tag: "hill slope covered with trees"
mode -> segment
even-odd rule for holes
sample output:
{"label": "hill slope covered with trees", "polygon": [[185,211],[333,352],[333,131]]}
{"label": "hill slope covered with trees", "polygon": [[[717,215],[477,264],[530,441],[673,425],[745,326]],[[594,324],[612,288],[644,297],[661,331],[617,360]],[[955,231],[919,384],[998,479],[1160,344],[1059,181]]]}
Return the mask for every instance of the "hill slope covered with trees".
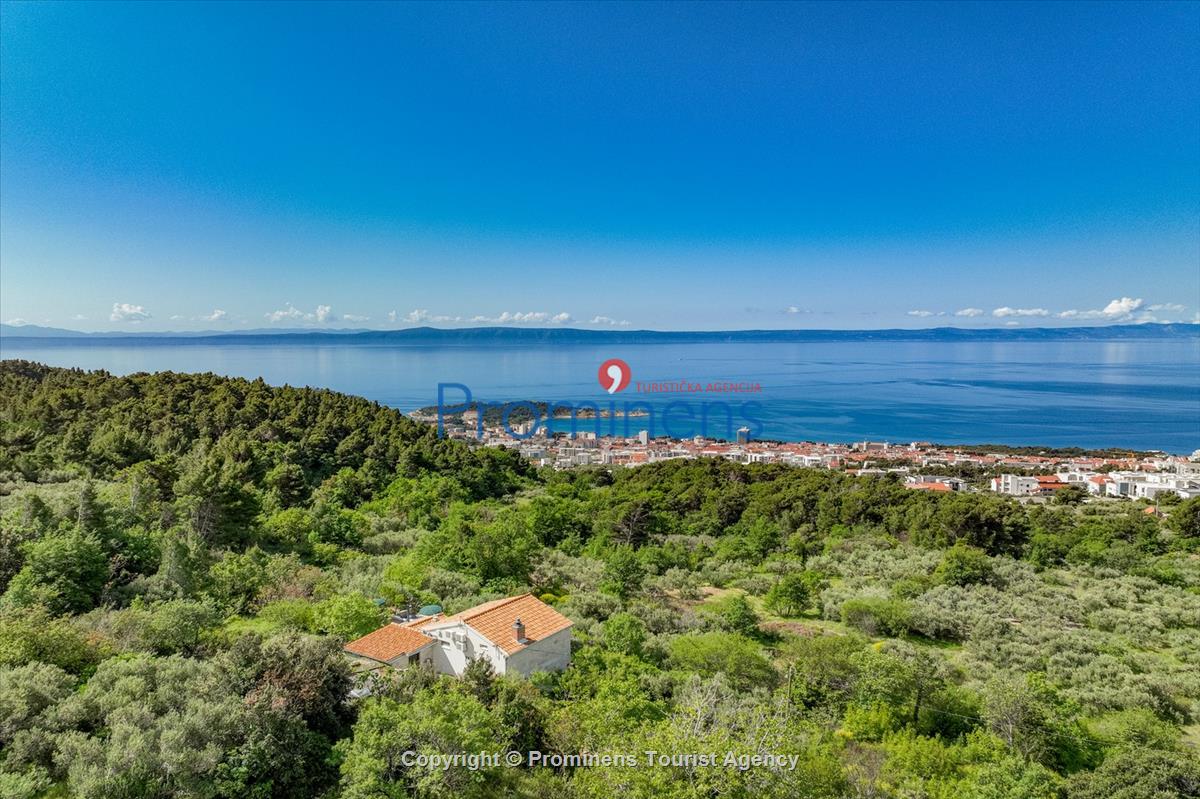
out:
{"label": "hill slope covered with trees", "polygon": [[[1134,799],[1200,795],[1196,753],[1200,682],[1200,502],[1176,503],[1164,520],[1127,501],[1029,506],[991,495],[910,492],[893,479],[714,461],[674,461],[630,469],[539,472],[510,452],[445,441],[390,408],[337,393],[201,375],[112,375],[0,362],[0,796],[113,797],[926,797]],[[519,681],[474,666],[463,681],[407,670],[356,701],[341,644],[383,623],[388,607],[438,602],[450,612],[522,590],[535,592],[576,622],[572,668]],[[636,754],[641,766],[424,769],[404,764],[402,753],[508,752]],[[795,766],[646,765],[647,752],[789,756]]]}

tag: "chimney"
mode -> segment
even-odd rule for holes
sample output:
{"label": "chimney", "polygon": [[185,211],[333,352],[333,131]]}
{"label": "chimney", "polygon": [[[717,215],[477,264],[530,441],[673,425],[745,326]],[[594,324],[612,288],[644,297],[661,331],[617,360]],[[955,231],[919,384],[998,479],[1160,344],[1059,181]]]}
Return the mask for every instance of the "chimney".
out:
{"label": "chimney", "polygon": [[407,603],[405,608],[402,612],[399,608],[394,608],[391,617],[391,622],[398,624],[407,622],[416,618],[411,597]]}
{"label": "chimney", "polygon": [[519,617],[513,623],[515,640],[519,643],[525,643],[526,641],[524,625]]}

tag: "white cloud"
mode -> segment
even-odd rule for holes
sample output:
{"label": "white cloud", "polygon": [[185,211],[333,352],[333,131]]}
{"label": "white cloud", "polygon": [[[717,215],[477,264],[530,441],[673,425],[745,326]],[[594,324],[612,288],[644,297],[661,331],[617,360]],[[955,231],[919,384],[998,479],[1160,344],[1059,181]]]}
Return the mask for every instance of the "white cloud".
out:
{"label": "white cloud", "polygon": [[209,314],[201,317],[202,321],[216,322],[225,320],[228,316],[226,311],[219,309],[215,309]]}
{"label": "white cloud", "polygon": [[935,315],[934,312],[926,310],[911,310],[907,312],[907,315],[920,318],[925,318],[930,317]]}
{"label": "white cloud", "polygon": [[265,316],[271,323],[275,323],[286,320],[301,320],[305,318],[306,314],[288,303],[285,309],[268,312]]}
{"label": "white cloud", "polygon": [[511,312],[504,311],[494,320],[499,323],[520,323],[543,322],[547,320],[548,316],[546,312]]}
{"label": "white cloud", "polygon": [[72,320],[79,321],[85,320],[88,318],[84,315],[80,314],[74,314],[71,318]]}
{"label": "white cloud", "polygon": [[1120,317],[1127,316],[1141,308],[1144,303],[1142,299],[1134,299],[1127,297],[1112,300],[1103,310],[1103,313],[1107,316]]}
{"label": "white cloud", "polygon": [[[426,309],[415,309],[407,314],[404,318],[405,322],[414,324],[427,323],[431,322],[438,323],[461,322],[463,317],[446,315],[433,315]],[[394,322],[393,312],[388,317]]]}
{"label": "white cloud", "polygon": [[789,315],[810,314],[814,312],[809,309],[804,309],[794,305],[791,305],[786,308],[784,312]]}
{"label": "white cloud", "polygon": [[970,307],[956,311],[954,315],[960,317],[965,317],[972,318],[984,315],[985,311],[982,309]]}
{"label": "white cloud", "polygon": [[1187,309],[1185,305],[1173,303],[1162,303],[1148,306],[1147,310],[1152,312],[1157,311],[1163,311],[1179,313]]}
{"label": "white cloud", "polygon": [[1041,308],[1023,309],[1004,306],[993,310],[992,315],[1000,318],[1016,316],[1023,317],[1044,317],[1050,315],[1048,310]]}
{"label": "white cloud", "polygon": [[1005,321],[1005,326],[1010,327],[1015,327],[1020,326],[1021,323],[1017,321],[1007,321],[1006,323]]}
{"label": "white cloud", "polygon": [[169,317],[169,320],[173,321],[177,321],[185,319],[185,316],[178,314],[174,314]]}
{"label": "white cloud", "polygon": [[17,317],[19,318],[13,318],[6,321],[5,324],[12,326],[18,327],[23,326],[30,324],[27,320]]}
{"label": "white cloud", "polygon": [[140,322],[151,318],[151,314],[142,306],[126,303],[114,303],[110,315],[110,320],[116,322],[126,321],[129,322]]}
{"label": "white cloud", "polygon": [[611,317],[601,315],[597,315],[587,322],[590,324],[597,325],[620,326],[628,326],[630,323],[626,320],[618,320]]}
{"label": "white cloud", "polygon": [[[433,314],[429,309],[415,309],[402,316],[395,311],[389,312],[387,316],[390,322],[400,321],[410,324],[459,323],[468,322],[482,324],[567,324],[575,321],[571,314],[565,311],[554,313],[543,311],[515,312],[505,311],[495,316],[479,314],[466,317],[460,316]],[[629,324],[612,320],[603,323],[616,324]]]}
{"label": "white cloud", "polygon": [[286,303],[286,308],[266,313],[265,317],[272,323],[284,321],[296,321],[324,323],[334,318],[330,305],[318,305],[313,313],[302,311],[296,308],[290,303]]}
{"label": "white cloud", "polygon": [[351,314],[345,314],[341,317],[344,321],[355,322],[362,322],[369,321],[370,317],[361,315]]}
{"label": "white cloud", "polygon": [[472,317],[471,321],[499,324],[513,324],[546,323],[560,324],[571,319],[570,315],[564,311],[554,315],[544,311],[534,312],[510,312],[506,311],[495,317],[490,317],[479,315]]}
{"label": "white cloud", "polygon": [[1095,310],[1068,310],[1060,312],[1057,316],[1064,319],[1102,319],[1110,321],[1129,320],[1135,312],[1142,308],[1144,304],[1143,300],[1125,297],[1110,301],[1103,309]]}

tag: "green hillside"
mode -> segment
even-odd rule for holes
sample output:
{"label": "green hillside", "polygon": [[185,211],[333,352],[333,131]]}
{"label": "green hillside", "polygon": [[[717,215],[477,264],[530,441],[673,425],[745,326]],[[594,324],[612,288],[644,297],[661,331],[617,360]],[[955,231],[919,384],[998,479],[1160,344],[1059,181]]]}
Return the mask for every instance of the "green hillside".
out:
{"label": "green hillside", "polygon": [[[1162,519],[1138,503],[1112,501],[1026,506],[993,495],[912,492],[891,478],[704,460],[666,462],[629,469],[540,472],[509,451],[444,440],[390,408],[338,393],[203,375],[163,373],[120,376],[0,361],[0,797],[148,797],[680,797],[809,797],[1153,799],[1200,795],[1200,501],[1176,502]],[[411,668],[386,680],[360,701],[341,645],[383,624],[388,608],[438,603],[451,613],[494,598],[532,590],[575,622],[572,668],[526,680],[496,676],[478,664],[460,681]],[[636,765],[467,766],[431,769],[406,764],[404,753],[510,752],[635,756]],[[659,765],[647,755],[720,754],[716,765],[694,759]]]}

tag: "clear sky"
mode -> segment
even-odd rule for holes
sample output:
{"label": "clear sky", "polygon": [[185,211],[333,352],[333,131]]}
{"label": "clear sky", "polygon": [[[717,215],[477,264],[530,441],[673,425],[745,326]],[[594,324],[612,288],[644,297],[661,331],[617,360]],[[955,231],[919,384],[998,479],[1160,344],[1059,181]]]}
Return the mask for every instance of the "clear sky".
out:
{"label": "clear sky", "polygon": [[1196,319],[1200,303],[1200,9],[1197,3],[1043,4],[666,4],[4,3],[0,7],[0,319],[90,330],[220,329],[311,326],[394,327],[420,323],[608,326],[668,329],[1046,325]]}

